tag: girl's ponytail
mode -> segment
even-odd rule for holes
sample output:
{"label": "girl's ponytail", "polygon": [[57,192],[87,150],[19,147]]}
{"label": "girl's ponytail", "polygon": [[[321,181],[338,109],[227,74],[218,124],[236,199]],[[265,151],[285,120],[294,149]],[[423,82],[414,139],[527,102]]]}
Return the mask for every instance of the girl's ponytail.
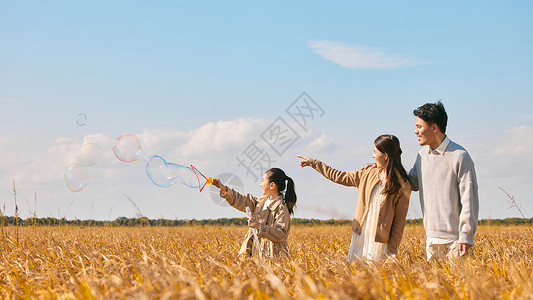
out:
{"label": "girl's ponytail", "polygon": [[285,203],[288,209],[290,214],[294,214],[294,207],[296,203],[297,199],[297,197],[295,191],[295,187],[294,182],[291,177],[286,176],[287,182],[287,188],[285,194],[285,198],[284,196]]}

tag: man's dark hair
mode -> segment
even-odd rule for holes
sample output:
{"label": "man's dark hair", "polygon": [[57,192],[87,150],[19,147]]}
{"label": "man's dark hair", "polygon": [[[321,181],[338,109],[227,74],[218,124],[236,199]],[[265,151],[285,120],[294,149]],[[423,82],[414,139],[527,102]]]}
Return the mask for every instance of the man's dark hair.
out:
{"label": "man's dark hair", "polygon": [[442,133],[445,133],[447,124],[448,117],[446,112],[444,106],[440,100],[436,103],[427,103],[419,107],[413,111],[413,114],[426,122],[430,124],[435,124],[438,126]]}

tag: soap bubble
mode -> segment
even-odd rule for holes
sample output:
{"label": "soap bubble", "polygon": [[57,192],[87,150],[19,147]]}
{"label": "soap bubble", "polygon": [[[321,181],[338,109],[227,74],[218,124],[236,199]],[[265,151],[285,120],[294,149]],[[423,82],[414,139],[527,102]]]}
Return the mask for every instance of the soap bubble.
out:
{"label": "soap bubble", "polygon": [[192,168],[173,163],[167,163],[160,155],[152,155],[146,167],[146,171],[148,176],[153,183],[161,187],[168,187],[176,183],[180,183],[192,188],[199,188],[199,183],[198,178]]}
{"label": "soap bubble", "polygon": [[100,159],[101,155],[101,151],[99,146],[92,143],[88,143],[80,147],[77,154],[77,159],[79,163],[72,163],[67,166],[64,172],[64,176],[66,184],[69,190],[73,192],[78,192],[82,190],[87,186],[89,179],[89,174],[86,168],[95,164]]}
{"label": "soap bubble", "polygon": [[66,184],[69,190],[73,192],[78,192],[82,190],[87,186],[89,179],[89,175],[85,167],[80,164],[74,163],[70,163],[66,168],[64,172],[64,176]]}
{"label": "soap bubble", "polygon": [[88,143],[80,147],[79,151],[78,149],[77,159],[80,164],[87,167],[90,166],[94,165],[100,159],[101,155],[101,151],[100,147],[96,144],[92,143]]}
{"label": "soap bubble", "polygon": [[166,188],[176,183],[180,183],[192,188],[198,188],[201,192],[207,184],[212,184],[213,180],[211,177],[206,177],[197,169],[193,166],[184,166],[173,163],[168,163],[161,156],[153,155],[148,159],[147,155],[143,152],[138,138],[134,135],[128,134],[124,134],[116,139],[113,151],[116,157],[120,160],[128,163],[141,160],[148,161],[145,168],[148,176],[152,182],[158,186]]}
{"label": "soap bubble", "polygon": [[142,160],[147,161],[147,155],[142,151],[140,143],[138,139],[135,135],[128,134],[124,134],[115,140],[115,144],[113,148],[113,152],[118,159],[124,162],[130,163],[131,162]]}
{"label": "soap bubble", "polygon": [[76,123],[80,126],[84,126],[87,122],[87,115],[84,113],[79,113],[76,119]]}

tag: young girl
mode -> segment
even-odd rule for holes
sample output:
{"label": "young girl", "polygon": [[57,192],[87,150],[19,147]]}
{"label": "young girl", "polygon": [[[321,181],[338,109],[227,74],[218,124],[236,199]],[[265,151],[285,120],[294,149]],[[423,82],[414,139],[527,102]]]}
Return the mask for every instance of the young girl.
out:
{"label": "young girl", "polygon": [[[239,254],[251,256],[254,245],[254,240],[253,229],[257,229],[257,235],[260,241],[260,249],[262,249],[262,255],[271,257],[288,256],[289,252],[287,240],[290,228],[290,214],[293,214],[293,209],[297,199],[295,192],[293,180],[289,177],[280,168],[272,168],[265,172],[260,185],[264,195],[260,197],[255,197],[249,194],[242,195],[222,184],[219,179],[213,179],[213,185],[220,189],[220,196],[224,198],[230,205],[239,210],[245,212],[248,206],[253,216],[248,218],[248,226],[250,227],[243,241]],[[286,189],[285,194],[280,193]]]}
{"label": "young girl", "polygon": [[411,187],[407,179],[407,174],[401,163],[401,150],[399,140],[393,135],[381,135],[375,140],[373,157],[376,161],[377,168],[369,168],[357,171],[342,172],[332,168],[318,160],[314,160],[304,156],[297,156],[302,159],[300,163],[302,167],[311,166],[325,177],[339,184],[347,186],[355,186],[360,190],[355,214],[352,224],[353,235],[348,255],[349,260],[362,258],[374,261],[379,261],[385,256],[396,256],[404,229],[406,216],[408,210]]}

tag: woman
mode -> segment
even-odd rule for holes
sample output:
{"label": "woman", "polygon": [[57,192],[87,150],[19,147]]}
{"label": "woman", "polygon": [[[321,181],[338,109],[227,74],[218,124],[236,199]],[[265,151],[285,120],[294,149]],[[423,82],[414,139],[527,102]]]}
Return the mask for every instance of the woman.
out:
{"label": "woman", "polygon": [[360,190],[355,214],[352,224],[353,235],[348,256],[349,260],[362,258],[373,261],[379,261],[385,256],[396,256],[405,225],[405,221],[409,205],[411,187],[407,179],[407,174],[401,163],[401,150],[399,141],[394,135],[381,135],[375,140],[373,157],[376,161],[376,168],[369,168],[357,171],[343,172],[332,168],[318,160],[314,160],[304,156],[297,156],[302,159],[300,163],[301,167],[311,166],[324,176],[334,182],[347,186],[355,186]]}
{"label": "woman", "polygon": [[[291,215],[297,199],[295,192],[293,180],[284,173],[284,171],[278,168],[272,168],[265,172],[260,185],[262,190],[262,196],[256,197],[249,194],[242,195],[222,184],[219,179],[213,179],[213,185],[220,189],[220,196],[224,198],[230,205],[239,210],[244,212],[248,206],[252,214],[248,221],[249,230],[246,234],[239,253],[247,256],[251,256],[253,252],[254,242],[254,229],[257,229],[257,235],[260,240],[259,250],[263,256],[277,257],[290,255],[287,240],[290,228]],[[286,189],[285,194],[280,193]]]}

